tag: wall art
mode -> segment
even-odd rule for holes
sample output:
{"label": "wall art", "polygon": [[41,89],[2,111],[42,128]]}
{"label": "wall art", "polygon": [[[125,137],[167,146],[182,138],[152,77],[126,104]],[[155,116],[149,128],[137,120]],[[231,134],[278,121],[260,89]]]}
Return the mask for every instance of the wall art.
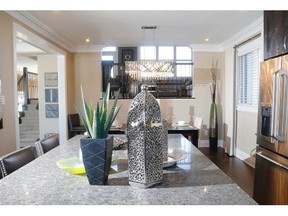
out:
{"label": "wall art", "polygon": [[58,89],[45,89],[45,100],[46,104],[48,102],[58,102]]}
{"label": "wall art", "polygon": [[45,73],[44,75],[45,83],[45,87],[57,87],[58,85],[58,73],[56,72],[48,72],[50,73]]}
{"label": "wall art", "polygon": [[46,104],[45,106],[45,110],[46,118],[58,118],[59,116],[59,109],[58,104]]}

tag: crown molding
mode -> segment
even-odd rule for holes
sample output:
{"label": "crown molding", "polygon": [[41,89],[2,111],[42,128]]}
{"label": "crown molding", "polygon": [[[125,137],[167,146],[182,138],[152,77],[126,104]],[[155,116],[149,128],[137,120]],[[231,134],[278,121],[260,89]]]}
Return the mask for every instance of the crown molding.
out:
{"label": "crown molding", "polygon": [[74,52],[80,53],[87,52],[102,52],[102,49],[106,47],[105,46],[99,45],[77,45],[79,46],[75,46]]}
{"label": "crown molding", "polygon": [[239,32],[225,41],[221,44],[219,45],[224,49],[225,49],[232,46],[232,47],[236,44],[245,40],[253,35],[264,32],[263,31],[263,16],[262,16],[245,28],[243,29]]}
{"label": "crown molding", "polygon": [[33,16],[27,12],[25,11],[4,11],[16,19],[23,23],[37,32],[43,36],[58,44],[59,45],[64,48],[71,52],[75,51],[74,50],[74,46],[73,43],[66,39],[62,36],[58,34],[50,28],[38,20]]}
{"label": "crown molding", "polygon": [[192,44],[188,46],[195,52],[220,52],[224,51],[223,47],[222,47],[219,45],[215,45],[199,44]]}

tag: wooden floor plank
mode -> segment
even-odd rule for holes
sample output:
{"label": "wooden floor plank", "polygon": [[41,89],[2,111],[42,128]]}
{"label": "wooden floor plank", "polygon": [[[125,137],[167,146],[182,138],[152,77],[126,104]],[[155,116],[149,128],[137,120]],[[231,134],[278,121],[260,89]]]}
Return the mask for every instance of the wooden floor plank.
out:
{"label": "wooden floor plank", "polygon": [[199,150],[205,155],[216,165],[227,175],[240,187],[251,197],[253,197],[254,175],[254,168],[250,166],[238,158],[233,156],[234,157],[231,157],[227,154],[225,153],[224,149],[219,147],[215,150],[205,147],[200,147]]}

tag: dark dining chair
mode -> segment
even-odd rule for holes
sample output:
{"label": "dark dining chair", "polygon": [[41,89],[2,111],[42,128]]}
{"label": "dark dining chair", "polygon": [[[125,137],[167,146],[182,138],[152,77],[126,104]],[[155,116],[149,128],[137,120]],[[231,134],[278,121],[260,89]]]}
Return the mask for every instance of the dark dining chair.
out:
{"label": "dark dining chair", "polygon": [[3,172],[0,164],[0,179],[4,178],[3,177]]}
{"label": "dark dining chair", "polygon": [[4,177],[8,175],[17,170],[23,166],[37,158],[35,150],[32,146],[28,146],[23,148],[22,148],[6,155],[0,158],[0,164],[2,172],[2,176]]}
{"label": "dark dining chair", "polygon": [[46,153],[56,147],[59,146],[59,138],[58,134],[54,134],[42,139],[35,143],[38,156],[42,155]]}
{"label": "dark dining chair", "polygon": [[69,136],[69,138],[71,138],[76,135],[78,134],[82,134],[86,131],[84,126],[81,125],[80,122],[79,114],[77,113],[73,113],[75,114],[69,114],[68,117]]}

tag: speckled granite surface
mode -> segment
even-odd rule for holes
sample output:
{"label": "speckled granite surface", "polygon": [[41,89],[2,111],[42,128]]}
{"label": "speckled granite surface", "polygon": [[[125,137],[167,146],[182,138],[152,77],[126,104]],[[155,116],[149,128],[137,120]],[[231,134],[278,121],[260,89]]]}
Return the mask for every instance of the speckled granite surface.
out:
{"label": "speckled granite surface", "polygon": [[250,197],[205,156],[187,140],[179,134],[169,134],[169,148],[181,148],[189,154],[186,159],[169,168],[165,168],[163,172],[163,183],[156,187],[145,189],[141,189],[130,186],[128,182],[127,160],[123,159],[124,149],[114,153],[119,155],[118,159],[112,166],[115,171],[109,175],[108,185],[102,186],[90,186],[86,176],[73,175],[57,167],[56,162],[59,160],[71,157],[78,156],[79,144],[79,136],[74,137],[65,144],[63,144],[35,160],[8,176],[0,180],[0,204],[8,205],[12,204],[19,205],[98,205],[106,204],[121,205],[195,205],[231,205],[243,205],[258,204]]}

